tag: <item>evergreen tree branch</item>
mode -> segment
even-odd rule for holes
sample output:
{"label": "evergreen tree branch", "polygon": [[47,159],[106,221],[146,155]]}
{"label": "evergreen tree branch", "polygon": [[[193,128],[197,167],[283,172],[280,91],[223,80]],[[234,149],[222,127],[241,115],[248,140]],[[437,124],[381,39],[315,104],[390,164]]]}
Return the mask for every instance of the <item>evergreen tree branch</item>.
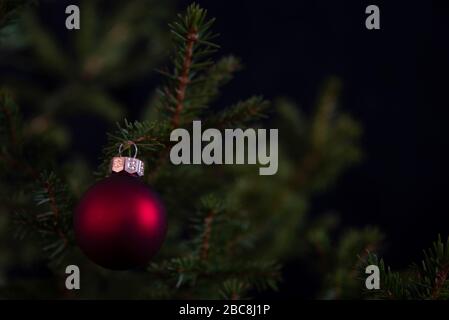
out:
{"label": "evergreen tree branch", "polygon": [[[193,112],[198,104],[195,100],[199,98],[198,93],[191,87],[200,84],[192,82],[213,63],[208,58],[218,46],[210,41],[217,36],[209,31],[215,19],[206,20],[207,11],[194,3],[188,7],[185,15],[179,15],[177,21],[170,25],[175,47],[174,55],[172,60],[173,68],[173,73],[164,70],[159,72],[166,76],[168,82],[166,86],[160,91],[162,108],[170,114],[171,123],[174,128],[180,126],[182,116],[187,113]],[[209,92],[202,92],[202,94],[209,95]]]}
{"label": "evergreen tree branch", "polygon": [[174,128],[179,127],[180,115],[184,107],[184,102],[187,85],[188,85],[193,53],[193,46],[198,40],[198,32],[194,26],[190,26],[186,36],[186,46],[182,69],[181,74],[179,77],[179,82],[178,86],[175,90],[176,94],[176,104],[174,113],[172,119],[172,124]]}
{"label": "evergreen tree branch", "polygon": [[449,275],[449,264],[441,265],[441,269],[437,271],[435,278],[434,285],[432,291],[431,298],[434,300],[439,299],[443,290]]}
{"label": "evergreen tree branch", "polygon": [[356,122],[346,115],[337,113],[338,109],[338,99],[341,85],[339,81],[331,77],[325,84],[321,95],[313,115],[308,122],[303,122],[299,115],[291,110],[291,106],[287,104],[282,104],[281,115],[286,122],[295,122],[291,124],[298,127],[293,134],[298,143],[303,143],[301,154],[297,154],[297,159],[296,172],[292,174],[289,182],[293,188],[307,189],[307,191],[312,191],[332,181],[342,169],[351,164],[360,160],[361,154],[358,146],[361,133],[361,129]]}
{"label": "evergreen tree branch", "polygon": [[56,234],[63,240],[64,244],[64,248],[67,246],[68,242],[67,238],[65,234],[62,230],[61,228],[59,218],[60,220],[60,210],[57,203],[55,193],[54,187],[48,178],[44,183],[43,187],[44,187],[49,199],[50,207],[53,214],[52,216],[53,218],[53,224],[55,231]]}
{"label": "evergreen tree branch", "polygon": [[209,106],[220,93],[220,88],[229,82],[233,78],[234,74],[242,68],[240,60],[233,56],[225,56],[208,68],[202,75],[197,77],[197,79],[192,81],[193,86],[191,88],[192,94],[195,98],[196,110],[200,110]]}
{"label": "evergreen tree branch", "polygon": [[[59,261],[68,247],[72,244],[70,233],[72,216],[71,211],[73,204],[72,200],[69,198],[67,189],[57,177],[54,173],[44,173],[39,176],[37,191],[34,193],[35,209],[30,208],[26,211],[16,212],[14,216],[15,222],[21,226],[19,233],[22,238],[28,233],[39,234],[44,246],[44,250],[48,252],[50,260]],[[43,210],[38,209],[43,208]]]}
{"label": "evergreen tree branch", "polygon": [[210,240],[212,228],[212,224],[214,217],[215,212],[211,210],[204,219],[204,231],[202,239],[201,250],[201,259],[206,260],[207,260],[210,246]]}
{"label": "evergreen tree branch", "polygon": [[242,282],[261,290],[265,290],[266,288],[277,289],[277,284],[280,279],[280,266],[270,261],[242,262],[232,262],[223,260],[222,263],[210,263],[202,260],[196,257],[189,256],[184,258],[175,258],[163,261],[159,264],[153,263],[148,267],[148,272],[153,275],[164,278],[168,280],[176,280],[176,287],[179,288],[183,285],[194,285],[202,279],[206,279],[213,280],[218,283],[231,279],[237,279]]}
{"label": "evergreen tree branch", "polygon": [[[281,256],[286,246],[291,247],[293,233],[298,234],[300,222],[306,203],[305,196],[293,186],[274,193],[274,189],[285,187],[284,181],[289,175],[274,177],[267,183],[256,179],[256,186],[266,187],[254,191],[257,202],[244,198],[233,207],[228,202],[222,203],[223,194],[232,194],[234,189],[250,187],[252,177],[240,176],[235,186],[230,177],[218,182],[208,176],[197,174],[205,168],[187,166],[174,168],[167,165],[167,175],[157,182],[157,190],[164,198],[174,220],[162,254],[170,258],[151,265],[145,276],[153,279],[147,288],[150,294],[180,297],[223,297],[240,300],[253,288],[276,289],[280,276],[279,265],[270,259]],[[174,54],[169,71],[161,71],[168,83],[162,87],[158,105],[163,108],[165,117],[156,121],[132,122],[124,121],[108,138],[104,151],[101,177],[105,177],[111,157],[116,156],[121,143],[124,147],[123,153],[132,155],[131,143],[138,144],[139,157],[151,163],[151,177],[165,164],[172,144],[169,140],[170,131],[176,127],[186,127],[191,119],[202,118],[205,126],[221,128],[246,126],[254,121],[262,119],[269,104],[260,97],[254,97],[218,112],[211,109],[211,103],[219,94],[221,87],[227,83],[240,68],[240,63],[235,57],[226,57],[214,63],[209,59],[218,47],[211,42],[215,36],[210,30],[214,19],[206,20],[206,11],[193,4],[171,27],[174,41]],[[82,87],[72,92],[73,84],[52,96],[43,103],[46,113],[37,117],[45,117],[74,96],[89,97],[83,105],[106,111],[113,101],[102,90],[109,84],[118,82],[129,66],[127,52],[134,49],[126,35],[135,36],[131,25],[122,23],[126,20],[141,20],[143,4],[135,5],[109,24],[114,26],[111,32],[99,37],[103,39],[97,49],[91,37],[104,28],[99,24],[94,28],[84,28],[83,35],[90,44],[80,50],[83,59],[76,64],[82,66],[80,73],[66,79],[64,74],[56,71],[72,67],[60,59],[51,59],[58,54],[67,55],[67,51],[60,51],[54,37],[41,37],[40,29],[31,33],[41,58],[36,60],[45,71],[54,70],[53,76],[76,83],[83,79],[98,85],[96,93]],[[52,259],[65,252],[71,240],[71,216],[73,204],[62,183],[53,176],[46,175],[38,179],[39,189],[36,193],[36,206],[23,208],[21,224],[30,224],[30,230],[41,235]],[[318,166],[312,169],[304,184],[308,186],[315,182],[315,177],[324,166],[324,179],[341,170],[341,165],[329,171],[327,164],[334,160],[328,153],[340,160],[347,160],[345,152],[353,147],[350,134],[344,135],[352,128],[333,116],[333,98],[323,102],[328,106],[307,125],[307,150],[315,148],[321,151]],[[203,203],[194,221],[195,232],[191,238],[186,239],[185,220],[194,210],[193,205],[204,191],[216,188],[218,195]],[[328,261],[337,260],[344,266],[344,253],[331,254],[321,242],[320,248]],[[266,238],[270,242],[262,254],[251,247],[254,242],[263,243]],[[444,295],[444,285],[436,281],[431,292],[440,297]],[[43,162],[47,163],[55,148],[43,151]],[[267,212],[279,212],[277,220],[267,219]],[[353,248],[342,241],[341,251],[353,252]],[[91,287],[84,292],[95,293],[98,282],[92,281]],[[95,22],[95,12],[85,18]],[[199,180],[182,179],[190,174]],[[34,26],[32,17],[28,17],[29,26]],[[252,258],[261,254],[265,255],[261,260]],[[10,141],[11,132],[4,135]],[[439,276],[442,280],[445,276],[440,272]],[[271,221],[279,221],[275,226]],[[115,276],[111,271],[107,276]],[[96,279],[102,282],[103,276]],[[195,182],[195,189],[190,186]],[[173,190],[183,192],[177,194]]]}
{"label": "evergreen tree branch", "polygon": [[[209,31],[215,19],[206,20],[207,11],[195,4],[191,4],[184,15],[179,15],[178,20],[170,25],[175,47],[173,60],[173,73],[164,70],[158,71],[167,78],[167,85],[160,90],[159,108],[162,107],[163,111],[170,114],[169,122],[172,128],[180,126],[181,118],[186,121],[186,116],[192,117],[205,107],[218,95],[219,87],[225,84],[232,78],[233,74],[241,68],[240,61],[236,58],[231,56],[223,58],[216,63],[206,59],[219,47],[209,41],[217,36]],[[161,148],[151,154],[150,159],[152,164],[149,178],[150,182],[156,177],[160,169],[166,162],[171,143],[167,135],[163,137],[148,136],[144,133],[140,136],[134,133],[135,129],[126,125],[127,132],[115,135],[108,143],[105,154],[105,161],[102,166],[104,173],[111,155],[117,149],[119,144],[131,141],[138,144],[139,148],[141,144],[159,140]],[[243,103],[230,108],[227,114],[223,116],[221,125],[242,123],[263,117],[259,114],[268,104],[257,96]]]}
{"label": "evergreen tree branch", "polygon": [[280,278],[279,267],[276,263],[265,261],[255,261],[247,262],[241,260],[239,255],[227,253],[228,244],[235,239],[235,235],[248,230],[239,216],[231,217],[227,207],[221,199],[213,195],[207,195],[201,198],[199,211],[196,217],[192,218],[193,228],[197,234],[188,246],[196,249],[193,254],[189,253],[182,257],[165,260],[158,264],[152,263],[148,270],[150,274],[176,283],[175,287],[179,290],[200,286],[205,281],[214,283],[216,292],[220,296],[228,296],[236,299],[243,296],[244,292],[253,287],[263,291],[268,288],[275,289]]}
{"label": "evergreen tree branch", "polygon": [[245,291],[249,289],[247,284],[236,279],[228,279],[230,280],[226,280],[223,284],[223,287],[220,293],[221,298],[225,299],[234,300],[240,300]]}
{"label": "evergreen tree branch", "polygon": [[250,122],[254,122],[262,119],[266,117],[265,112],[269,106],[269,102],[265,100],[259,96],[255,96],[243,101],[238,103],[228,108],[227,108],[217,115],[208,117],[205,126],[208,127],[212,127],[220,129],[235,127],[242,127],[247,126]]}
{"label": "evergreen tree branch", "polygon": [[109,166],[110,162],[113,157],[118,155],[119,146],[123,143],[123,152],[126,153],[131,151],[132,143],[134,143],[138,146],[139,152],[146,161],[152,160],[154,161],[158,154],[164,150],[169,142],[169,125],[165,122],[147,121],[139,122],[140,121],[129,122],[126,118],[123,124],[117,123],[117,130],[113,133],[108,133],[108,140],[107,144],[103,149],[103,161],[98,170],[97,175],[103,177],[108,174]]}
{"label": "evergreen tree branch", "polygon": [[369,297],[381,299],[404,299],[411,300],[424,299],[437,300],[449,298],[449,236],[445,244],[443,243],[440,235],[437,240],[430,249],[424,251],[424,258],[420,265],[412,264],[411,267],[403,272],[394,272],[388,267],[386,267],[384,261],[379,259],[374,253],[369,253],[361,268],[360,273],[362,278],[365,266],[373,264],[379,266],[380,272],[380,290],[365,290],[365,294]]}

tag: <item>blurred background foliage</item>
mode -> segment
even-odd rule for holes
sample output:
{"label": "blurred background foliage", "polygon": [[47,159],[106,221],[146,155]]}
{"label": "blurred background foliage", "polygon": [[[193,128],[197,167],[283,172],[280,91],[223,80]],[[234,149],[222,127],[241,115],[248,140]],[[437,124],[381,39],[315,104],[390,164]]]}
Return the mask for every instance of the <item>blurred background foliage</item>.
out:
{"label": "blurred background foliage", "polygon": [[[325,212],[317,216],[309,215],[312,198],[335,186],[336,179],[348,168],[361,160],[360,137],[363,129],[337,103],[342,84],[337,78],[322,79],[324,84],[312,112],[304,114],[295,102],[281,97],[272,102],[266,119],[257,124],[280,130],[279,171],[275,176],[259,176],[253,166],[163,166],[157,176],[147,180],[162,196],[168,210],[170,229],[167,241],[154,263],[146,270],[136,270],[123,273],[112,272],[93,266],[75,247],[57,262],[42,252],[43,245],[39,233],[21,234],[21,229],[13,225],[13,212],[25,219],[36,212],[36,177],[42,174],[49,183],[61,184],[61,190],[68,199],[66,211],[70,217],[75,202],[95,179],[94,175],[102,145],[106,140],[106,131],[113,130],[115,122],[125,118],[162,121],[155,110],[160,98],[156,92],[157,82],[163,77],[154,71],[168,61],[171,42],[167,25],[176,16],[176,1],[94,1],[79,1],[82,18],[81,31],[68,31],[63,28],[67,1],[1,1],[0,40],[1,129],[0,234],[0,297],[5,298],[193,298],[242,298],[248,296],[276,296],[269,291],[279,286],[277,277],[265,284],[263,272],[277,273],[279,267],[298,260],[319,278],[317,287],[310,297],[331,299],[360,298],[362,292],[357,272],[362,255],[378,249],[383,237],[375,227],[346,230],[339,225],[338,214]],[[203,210],[223,204],[223,223],[217,220],[217,230],[210,240],[216,258],[206,267],[188,259],[176,258],[198,249],[190,226],[204,219]],[[208,279],[196,282],[199,267],[213,269],[214,260],[216,265],[232,263],[234,268],[249,271],[243,278]],[[64,289],[64,266],[70,263],[80,265],[84,285],[80,292],[70,292]],[[237,58],[226,58],[215,72],[224,75],[226,83],[240,67]],[[252,267],[238,264],[246,261],[277,261]],[[145,102],[138,106],[132,94],[137,90],[142,92]],[[74,145],[91,145],[95,151],[82,154]],[[180,267],[185,270],[167,281],[166,272]],[[22,159],[25,164],[16,164],[14,159]],[[211,105],[207,105],[212,115],[216,112]],[[299,274],[294,281],[308,275]],[[51,175],[52,170],[63,182]],[[233,260],[226,255],[232,251]],[[124,130],[136,130],[125,126]],[[103,137],[94,137],[93,132]]]}

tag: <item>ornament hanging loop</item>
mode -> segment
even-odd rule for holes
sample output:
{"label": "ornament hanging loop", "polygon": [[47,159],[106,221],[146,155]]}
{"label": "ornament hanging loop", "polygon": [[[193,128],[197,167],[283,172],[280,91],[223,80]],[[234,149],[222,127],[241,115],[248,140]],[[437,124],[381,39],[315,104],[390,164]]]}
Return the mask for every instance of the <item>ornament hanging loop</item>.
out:
{"label": "ornament hanging loop", "polygon": [[[124,171],[132,175],[139,176],[144,176],[144,162],[136,158],[137,157],[138,149],[137,145],[132,141],[127,141],[127,142],[120,144],[118,152],[120,154],[117,156],[112,158],[110,168],[110,172],[118,173]],[[134,149],[134,153],[133,157],[126,157],[122,156],[122,152],[124,148],[124,145],[128,146],[132,145]]]}
{"label": "ornament hanging loop", "polygon": [[[132,141],[128,141],[125,143],[127,146],[132,145],[134,149],[134,153],[133,158],[136,159],[138,152],[138,148],[136,144]],[[124,145],[122,142],[119,147],[118,154],[119,152],[119,157],[122,157],[122,153]]]}

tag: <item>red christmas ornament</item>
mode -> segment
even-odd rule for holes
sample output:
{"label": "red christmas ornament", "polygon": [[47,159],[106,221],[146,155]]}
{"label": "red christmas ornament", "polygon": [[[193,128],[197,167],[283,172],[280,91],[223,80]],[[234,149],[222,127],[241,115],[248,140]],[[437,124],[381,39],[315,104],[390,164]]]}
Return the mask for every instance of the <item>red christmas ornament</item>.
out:
{"label": "red christmas ornament", "polygon": [[[135,158],[137,151],[137,146],[133,144],[136,152],[133,158],[120,156],[112,158],[111,175],[92,186],[82,198],[76,210],[74,220],[74,226],[77,243],[86,256],[99,265],[109,269],[124,270],[143,265],[160,249],[166,234],[167,224],[164,209],[160,200],[138,177],[143,175],[143,162]],[[121,146],[119,152],[121,154]]]}

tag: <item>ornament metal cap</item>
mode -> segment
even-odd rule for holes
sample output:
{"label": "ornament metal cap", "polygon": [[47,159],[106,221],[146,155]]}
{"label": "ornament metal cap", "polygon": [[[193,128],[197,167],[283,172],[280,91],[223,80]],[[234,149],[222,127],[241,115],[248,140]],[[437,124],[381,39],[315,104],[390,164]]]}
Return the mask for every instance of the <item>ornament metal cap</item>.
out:
{"label": "ornament metal cap", "polygon": [[124,171],[128,172],[130,174],[136,174],[139,176],[144,176],[144,162],[136,158],[138,151],[137,145],[134,142],[130,141],[126,144],[134,146],[134,153],[133,157],[122,157],[123,144],[120,145],[119,150],[119,156],[113,157],[111,161],[110,171],[116,173]]}

